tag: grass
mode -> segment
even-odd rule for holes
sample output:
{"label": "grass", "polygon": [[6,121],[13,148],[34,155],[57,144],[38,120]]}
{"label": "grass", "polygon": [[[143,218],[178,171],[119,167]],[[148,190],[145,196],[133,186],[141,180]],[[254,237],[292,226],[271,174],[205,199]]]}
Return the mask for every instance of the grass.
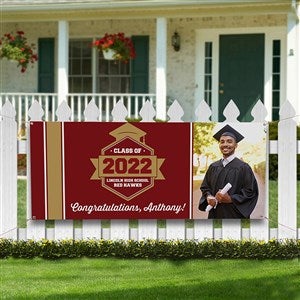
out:
{"label": "grass", "polygon": [[19,228],[23,228],[26,227],[26,223],[27,207],[27,202],[26,204],[27,198],[27,180],[19,179],[18,180],[17,186],[18,198],[18,226]]}
{"label": "grass", "polygon": [[[278,228],[278,214],[277,185],[277,181],[269,181],[269,217],[270,227],[274,228]],[[22,228],[26,227],[26,194],[27,180],[18,180],[18,227]],[[300,224],[300,181],[298,181],[297,186],[297,199],[298,203],[297,218],[297,223],[299,228]],[[249,228],[250,224],[250,220],[242,220],[242,228]],[[106,228],[109,227],[110,221],[108,220],[102,220],[102,227]],[[214,226],[218,228],[218,227],[222,227],[222,222],[219,220],[214,220]],[[132,228],[133,227],[138,227],[138,220],[131,220],[130,224]],[[74,227],[81,227],[81,221],[77,219],[74,223]],[[186,223],[187,227],[193,227],[193,220],[187,220]],[[160,227],[165,227],[165,220],[159,220],[158,225]],[[48,227],[53,227],[54,225],[53,221],[47,221]]]}
{"label": "grass", "polygon": [[300,273],[298,260],[281,261],[273,260],[260,261],[244,260],[188,260],[184,261],[154,260],[93,259],[85,258],[53,261],[40,259],[27,260],[10,258],[0,262],[1,270],[0,294],[2,299],[131,299],[231,299],[266,299],[295,300],[300,299]]}
{"label": "grass", "polygon": [[[213,300],[240,299],[300,300],[300,275],[299,260],[262,260],[190,260],[180,261],[158,260],[100,259],[91,259],[85,258],[79,259],[45,260],[37,258],[28,260],[8,258],[0,261],[0,299],[106,299],[175,299],[209,299]],[[26,227],[26,180],[18,180],[18,227]],[[269,206],[271,227],[277,227],[277,185],[276,181],[271,181]],[[298,208],[298,226],[300,223],[300,216]],[[136,226],[136,221],[134,219],[131,225]],[[103,226],[109,226],[108,220]],[[165,223],[162,219],[160,226]],[[298,193],[300,190],[298,181]],[[188,224],[192,225],[192,219]]]}

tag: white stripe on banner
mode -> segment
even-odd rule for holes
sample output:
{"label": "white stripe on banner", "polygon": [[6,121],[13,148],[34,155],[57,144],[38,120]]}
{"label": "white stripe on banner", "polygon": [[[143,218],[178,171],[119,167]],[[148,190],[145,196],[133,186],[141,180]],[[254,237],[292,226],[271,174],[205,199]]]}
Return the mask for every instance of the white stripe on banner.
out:
{"label": "white stripe on banner", "polygon": [[45,218],[47,221],[48,217],[48,205],[47,188],[47,152],[46,154],[47,150],[46,133],[46,122],[43,122],[43,140],[44,158],[44,192],[45,210]]}
{"label": "white stripe on banner", "polygon": [[190,181],[189,179],[190,184],[189,193],[190,205],[189,218],[192,219],[193,217],[193,167],[192,169],[193,163],[193,124],[191,121],[190,126],[190,160],[189,167]]}
{"label": "white stripe on banner", "polygon": [[61,142],[61,146],[62,166],[62,193],[63,217],[64,221],[66,218],[66,211],[65,194],[65,147],[64,129],[64,122],[62,122],[61,125],[61,137],[62,141]]}

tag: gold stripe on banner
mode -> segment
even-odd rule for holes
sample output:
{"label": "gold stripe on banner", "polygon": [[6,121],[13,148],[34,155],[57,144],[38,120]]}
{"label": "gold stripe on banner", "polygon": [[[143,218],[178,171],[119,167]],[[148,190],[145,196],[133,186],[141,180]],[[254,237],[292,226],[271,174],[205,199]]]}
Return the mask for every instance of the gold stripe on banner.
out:
{"label": "gold stripe on banner", "polygon": [[57,122],[48,122],[47,125],[47,178],[48,202],[48,219],[63,219],[63,210],[62,181],[62,166],[61,151],[62,147],[61,142],[61,123]]}

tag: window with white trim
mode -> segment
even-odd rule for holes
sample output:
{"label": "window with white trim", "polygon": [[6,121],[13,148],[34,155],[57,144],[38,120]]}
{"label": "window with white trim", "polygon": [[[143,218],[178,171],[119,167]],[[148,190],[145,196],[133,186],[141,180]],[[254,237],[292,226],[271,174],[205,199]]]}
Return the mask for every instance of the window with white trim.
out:
{"label": "window with white trim", "polygon": [[130,90],[130,63],[125,63],[118,60],[105,60],[101,51],[96,53],[98,53],[96,82],[97,88],[96,86],[97,92],[104,93],[128,93]]}
{"label": "window with white trim", "polygon": [[[96,51],[96,74],[93,74],[93,53],[94,49],[91,47],[92,39],[76,40],[69,40],[69,93],[92,93],[94,90],[97,93],[129,93],[130,89],[130,84],[131,74],[130,63],[125,63],[113,60],[105,60],[101,51]],[[95,81],[96,86],[93,88],[93,77],[97,78]]]}
{"label": "window with white trim", "polygon": [[72,93],[92,93],[92,50],[90,46],[92,40],[71,40],[69,43],[69,91]]}

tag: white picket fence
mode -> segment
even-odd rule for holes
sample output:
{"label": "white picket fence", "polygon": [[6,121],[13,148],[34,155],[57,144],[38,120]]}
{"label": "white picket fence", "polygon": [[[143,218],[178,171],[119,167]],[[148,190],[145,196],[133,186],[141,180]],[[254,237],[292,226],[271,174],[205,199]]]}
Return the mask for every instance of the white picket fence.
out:
{"label": "white picket fence", "polygon": [[[280,111],[279,134],[278,141],[269,141],[268,148],[268,154],[278,154],[278,223],[276,227],[272,221],[273,216],[269,216],[269,201],[267,192],[264,214],[265,218],[261,220],[250,220],[250,228],[243,228],[241,220],[222,220],[222,228],[215,228],[213,220],[193,220],[193,226],[186,226],[186,220],[166,220],[166,227],[158,226],[157,220],[138,220],[138,224],[133,229],[129,220],[110,220],[110,226],[102,227],[102,220],[83,220],[81,228],[75,227],[72,220],[56,221],[50,229],[46,221],[30,220],[30,188],[27,192],[27,228],[17,228],[17,152],[26,152],[29,163],[29,142],[19,148],[16,138],[17,134],[16,111],[8,99],[0,111],[0,237],[22,240],[39,240],[44,238],[57,240],[66,239],[82,239],[141,240],[145,239],[166,240],[234,239],[238,240],[245,239],[267,240],[274,239],[298,239],[300,235],[300,230],[297,226],[297,178],[296,170],[298,147],[296,136],[296,130],[295,111],[289,102],[285,102]],[[128,114],[127,110],[122,100],[116,103],[109,118],[116,122],[123,122]],[[175,100],[167,111],[169,122],[181,122],[184,112],[179,103]],[[100,110],[92,99],[87,105],[84,111],[85,121],[99,121]],[[225,122],[238,122],[239,110],[231,99],[224,110]],[[153,122],[156,113],[150,101],[146,101],[139,112],[143,122]],[[196,111],[196,121],[203,122],[208,122],[212,113],[206,102],[202,100]],[[57,121],[68,121],[73,119],[71,109],[64,101],[56,111]],[[264,122],[267,112],[262,102],[258,101],[252,110],[253,122]],[[31,121],[41,120],[44,113],[38,101],[34,101],[27,113]],[[30,167],[27,171],[28,179],[28,186],[30,186]],[[268,180],[266,180],[266,189],[268,192]]]}
{"label": "white picket fence", "polygon": [[[84,121],[84,109],[92,99],[99,108],[101,108],[101,112],[98,116],[97,121],[111,121],[111,114],[112,110],[118,101],[122,100],[127,108],[127,118],[132,119],[137,119],[139,116],[139,111],[148,99],[155,106],[156,99],[155,94],[138,94],[136,93],[132,94],[126,93],[91,94],[87,93],[83,94],[77,93],[75,94],[67,94],[67,102],[70,107],[72,113],[71,116],[71,121]],[[18,135],[22,136],[24,126],[29,120],[28,111],[34,101],[38,101],[38,102],[44,110],[43,121],[55,121],[56,117],[55,113],[58,106],[58,94],[54,93],[0,93],[0,109],[9,99],[16,111],[16,118],[18,129]]]}

